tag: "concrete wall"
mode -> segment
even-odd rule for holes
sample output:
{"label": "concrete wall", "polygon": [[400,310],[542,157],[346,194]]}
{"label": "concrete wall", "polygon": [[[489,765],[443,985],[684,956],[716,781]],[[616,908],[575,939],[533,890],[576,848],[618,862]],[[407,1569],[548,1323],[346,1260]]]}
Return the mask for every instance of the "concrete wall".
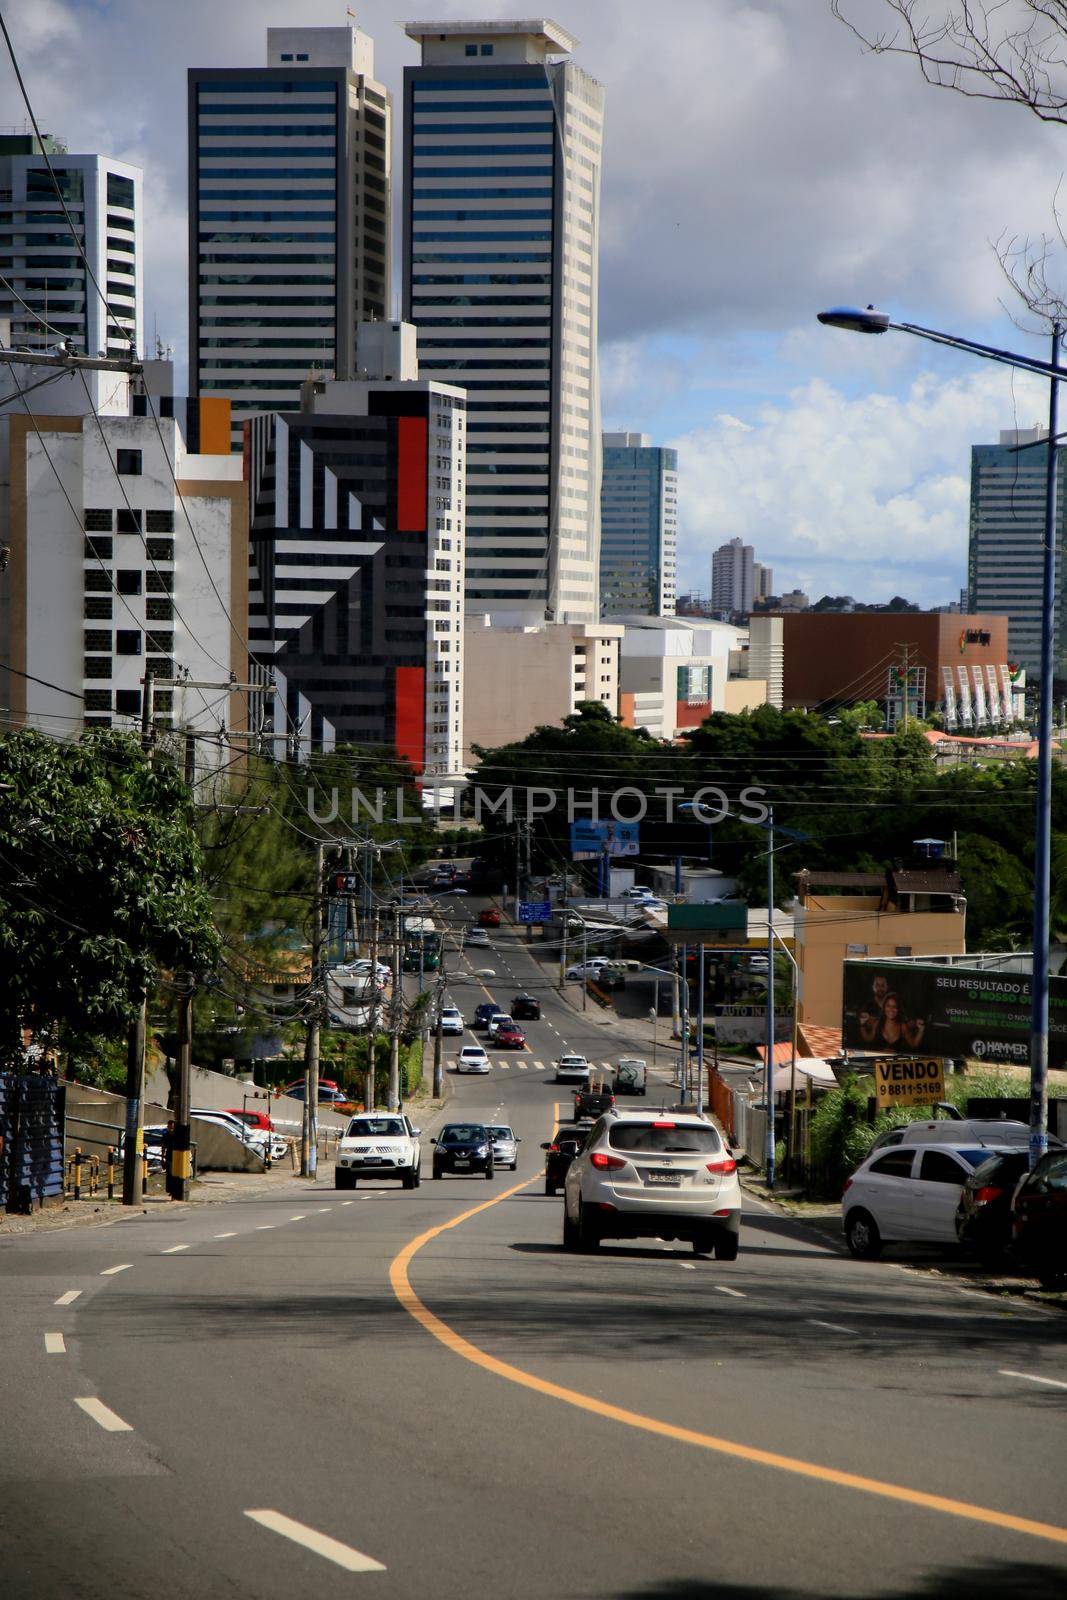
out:
{"label": "concrete wall", "polygon": [[795,952],[799,970],[798,1021],[835,1028],[841,1027],[843,1008],[843,962],[849,954],[891,957],[903,951],[915,956],[966,953],[965,912],[907,912],[879,910],[880,897],[861,895],[809,895],[806,905],[794,908]]}

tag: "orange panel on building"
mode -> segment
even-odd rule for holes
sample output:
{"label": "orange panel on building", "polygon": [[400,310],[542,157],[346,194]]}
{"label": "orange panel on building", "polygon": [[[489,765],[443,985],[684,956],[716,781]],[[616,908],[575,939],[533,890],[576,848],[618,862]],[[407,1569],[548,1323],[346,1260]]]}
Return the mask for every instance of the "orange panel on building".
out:
{"label": "orange panel on building", "polygon": [[200,434],[199,449],[201,454],[229,454],[231,450],[231,402],[229,398],[200,396],[199,401],[199,426]]}

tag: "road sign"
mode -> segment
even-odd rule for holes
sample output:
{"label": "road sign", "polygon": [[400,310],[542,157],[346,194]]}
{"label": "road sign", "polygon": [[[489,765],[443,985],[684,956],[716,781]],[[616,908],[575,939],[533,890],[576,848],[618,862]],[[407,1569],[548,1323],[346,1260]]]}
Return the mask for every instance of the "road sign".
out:
{"label": "road sign", "polygon": [[520,923],[530,924],[547,922],[550,918],[551,912],[551,905],[550,901],[526,902],[519,902],[518,909],[518,919]]}
{"label": "road sign", "polygon": [[940,1058],[891,1057],[875,1059],[872,1064],[874,1074],[876,1103],[879,1110],[900,1106],[936,1103],[945,1099],[945,1062]]}
{"label": "road sign", "polygon": [[360,888],[362,880],[358,874],[352,873],[338,872],[333,875],[333,886],[336,893],[354,893]]}

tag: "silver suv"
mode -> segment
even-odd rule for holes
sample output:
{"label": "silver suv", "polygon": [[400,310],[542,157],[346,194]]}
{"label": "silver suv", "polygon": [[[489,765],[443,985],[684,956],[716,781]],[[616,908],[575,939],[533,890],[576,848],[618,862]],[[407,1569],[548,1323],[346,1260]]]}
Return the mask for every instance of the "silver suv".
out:
{"label": "silver suv", "polygon": [[595,1124],[584,1147],[567,1172],[564,1189],[563,1243],[566,1249],[596,1250],[604,1238],[652,1238],[689,1241],[695,1254],[714,1253],[719,1260],[736,1260],[739,1246],[741,1193],[736,1164],[715,1126],[707,1118],[689,1111],[651,1111],[607,1113]]}

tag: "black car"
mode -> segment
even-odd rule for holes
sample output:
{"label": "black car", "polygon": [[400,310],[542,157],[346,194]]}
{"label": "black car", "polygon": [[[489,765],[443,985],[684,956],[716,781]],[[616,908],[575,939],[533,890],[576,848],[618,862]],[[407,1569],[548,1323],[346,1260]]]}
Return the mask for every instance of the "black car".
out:
{"label": "black car", "polygon": [[588,1121],[584,1126],[561,1129],[552,1143],[543,1143],[541,1148],[546,1151],[545,1174],[545,1195],[554,1196],[562,1187],[569,1166],[582,1149],[592,1123]]}
{"label": "black car", "polygon": [[1067,1150],[1058,1147],[1044,1155],[1027,1175],[1014,1194],[1012,1210],[1012,1254],[1021,1265],[1036,1273],[1043,1288],[1058,1291],[1067,1290]]}
{"label": "black car", "polygon": [[594,1119],[615,1108],[616,1096],[610,1091],[588,1088],[575,1091],[574,1099],[573,1121],[577,1123],[584,1118]]}
{"label": "black car", "polygon": [[1028,1170],[1028,1153],[1025,1147],[1011,1152],[992,1154],[974,1170],[964,1183],[956,1213],[956,1231],[960,1243],[984,1260],[995,1260],[1006,1252],[1011,1242],[1012,1228],[1012,1199],[1018,1183]]}
{"label": "black car", "polygon": [[475,1011],[472,1026],[476,1028],[486,1028],[491,1017],[500,1014],[500,1008],[494,1001],[489,1001],[478,1006]]}
{"label": "black car", "polygon": [[517,1021],[541,1020],[541,1004],[538,999],[526,994],[519,994],[512,999],[510,1015]]}
{"label": "black car", "polygon": [[433,1177],[438,1180],[445,1172],[468,1176],[479,1172],[491,1180],[494,1174],[493,1146],[488,1129],[484,1125],[475,1123],[455,1123],[445,1125],[440,1134],[430,1142],[434,1145],[433,1166]]}

